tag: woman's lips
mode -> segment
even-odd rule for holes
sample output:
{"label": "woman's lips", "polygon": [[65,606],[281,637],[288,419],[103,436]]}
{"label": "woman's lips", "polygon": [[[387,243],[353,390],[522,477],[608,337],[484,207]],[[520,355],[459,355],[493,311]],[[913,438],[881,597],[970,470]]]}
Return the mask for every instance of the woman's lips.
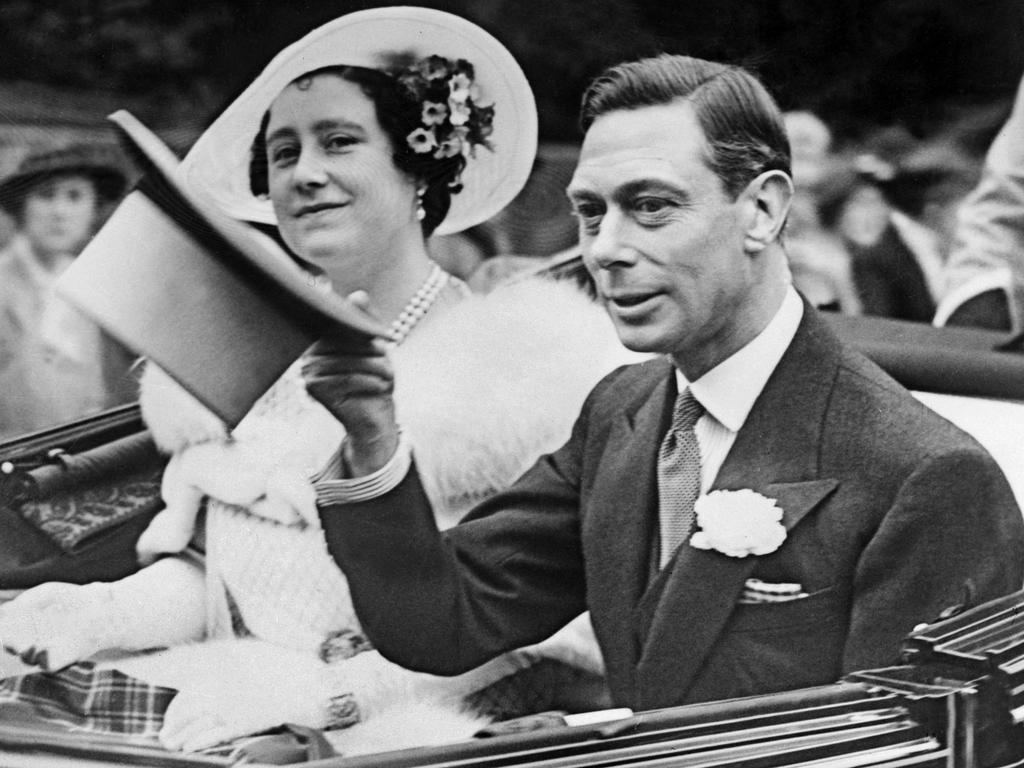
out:
{"label": "woman's lips", "polygon": [[345,203],[323,203],[301,207],[296,213],[296,218],[310,217],[322,213],[337,210],[345,207]]}

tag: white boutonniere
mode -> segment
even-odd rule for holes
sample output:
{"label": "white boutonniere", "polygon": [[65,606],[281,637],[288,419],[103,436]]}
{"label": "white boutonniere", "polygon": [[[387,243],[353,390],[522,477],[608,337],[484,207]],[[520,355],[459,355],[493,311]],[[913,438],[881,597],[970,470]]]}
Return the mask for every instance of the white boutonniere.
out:
{"label": "white boutonniere", "polygon": [[714,491],[698,498],[695,505],[697,523],[701,530],[693,534],[690,540],[691,546],[700,549],[713,549],[731,557],[742,557],[768,554],[778,549],[786,538],[786,530],[781,523],[783,511],[775,505],[775,499],[768,498],[750,489],[742,489],[734,491]]}

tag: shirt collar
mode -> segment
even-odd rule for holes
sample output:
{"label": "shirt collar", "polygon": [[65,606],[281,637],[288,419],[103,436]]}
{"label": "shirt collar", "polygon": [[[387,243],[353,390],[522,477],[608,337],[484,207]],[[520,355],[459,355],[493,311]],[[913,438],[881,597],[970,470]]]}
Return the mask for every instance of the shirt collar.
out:
{"label": "shirt collar", "polygon": [[677,385],[680,392],[687,386],[708,413],[729,430],[738,432],[768,380],[792,341],[804,313],[803,303],[793,287],[789,286],[779,310],[765,328],[745,346],[692,383],[688,383],[680,371],[676,369]]}

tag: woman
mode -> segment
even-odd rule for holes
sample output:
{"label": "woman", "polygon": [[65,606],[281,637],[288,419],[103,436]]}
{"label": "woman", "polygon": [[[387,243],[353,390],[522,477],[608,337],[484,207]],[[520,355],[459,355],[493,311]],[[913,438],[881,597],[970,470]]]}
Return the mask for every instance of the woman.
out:
{"label": "woman", "polygon": [[[629,355],[620,347],[603,312],[569,284],[527,280],[476,298],[428,259],[426,235],[458,231],[489,217],[514,197],[529,171],[536,138],[535,111],[525,78],[507,51],[484,31],[455,16],[426,9],[400,8],[353,13],[322,27],[282,52],[199,140],[181,166],[188,183],[236,218],[276,225],[284,242],[308,268],[316,283],[371,305],[392,330],[388,350],[407,385],[395,393],[399,411],[444,526],[454,524],[472,503],[511,481],[540,454],[564,441],[584,395],[600,376]],[[168,508],[139,544],[142,555],[184,549],[198,507],[205,500],[205,563],[184,554],[163,558],[122,582],[78,587],[42,585],[0,610],[0,632],[7,647],[53,669],[102,649],[177,646],[158,654],[119,660],[116,667],[142,679],[181,691],[169,705],[159,737],[170,748],[198,749],[286,722],[340,729],[335,740],[345,753],[468,737],[482,721],[461,711],[462,697],[518,669],[526,656],[505,656],[464,677],[443,680],[407,672],[366,650],[342,575],[326,552],[314,505],[315,472],[346,458],[341,427],[317,401],[317,381],[304,381],[299,360],[231,433],[153,367],[144,376],[141,401],[147,422],[159,444],[173,454],[162,484]],[[356,499],[365,488],[320,480],[317,490]],[[327,339],[309,354],[331,354]]]}
{"label": "woman", "polygon": [[0,182],[0,208],[13,218],[18,231],[0,253],[0,435],[9,437],[50,426],[97,411],[129,398],[117,379],[125,377],[129,360],[95,325],[55,295],[54,283],[67,266],[73,261],[124,191],[127,180],[118,153],[106,145],[73,144],[36,150],[26,156],[15,171]]}

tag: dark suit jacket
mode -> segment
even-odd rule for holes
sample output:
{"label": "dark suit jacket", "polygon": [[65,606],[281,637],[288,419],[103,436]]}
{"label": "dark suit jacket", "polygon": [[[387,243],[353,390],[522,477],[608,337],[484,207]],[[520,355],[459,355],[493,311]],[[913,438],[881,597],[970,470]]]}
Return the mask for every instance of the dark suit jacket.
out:
{"label": "dark suit jacket", "polygon": [[[1007,482],[993,459],[973,439],[929,410],[870,362],[843,347],[809,307],[795,337],[756,403],[714,482],[715,489],[751,488],[778,501],[789,536],[773,554],[735,558],[683,545],[671,563],[652,580],[649,565],[657,517],[656,450],[667,426],[675,388],[670,363],[656,360],[614,371],[591,392],[567,445],[538,461],[511,489],[477,508],[465,522],[439,537],[415,471],[390,493],[376,500],[321,511],[330,550],[349,578],[358,616],[382,653],[403,665],[440,674],[458,673],[508,649],[540,640],[583,610],[590,608],[616,703],[641,709],[829,683],[848,671],[897,663],[900,638],[950,606],[979,603],[1022,587],[1024,524]],[[800,583],[810,596],[784,604],[737,604],[746,578]]]}

